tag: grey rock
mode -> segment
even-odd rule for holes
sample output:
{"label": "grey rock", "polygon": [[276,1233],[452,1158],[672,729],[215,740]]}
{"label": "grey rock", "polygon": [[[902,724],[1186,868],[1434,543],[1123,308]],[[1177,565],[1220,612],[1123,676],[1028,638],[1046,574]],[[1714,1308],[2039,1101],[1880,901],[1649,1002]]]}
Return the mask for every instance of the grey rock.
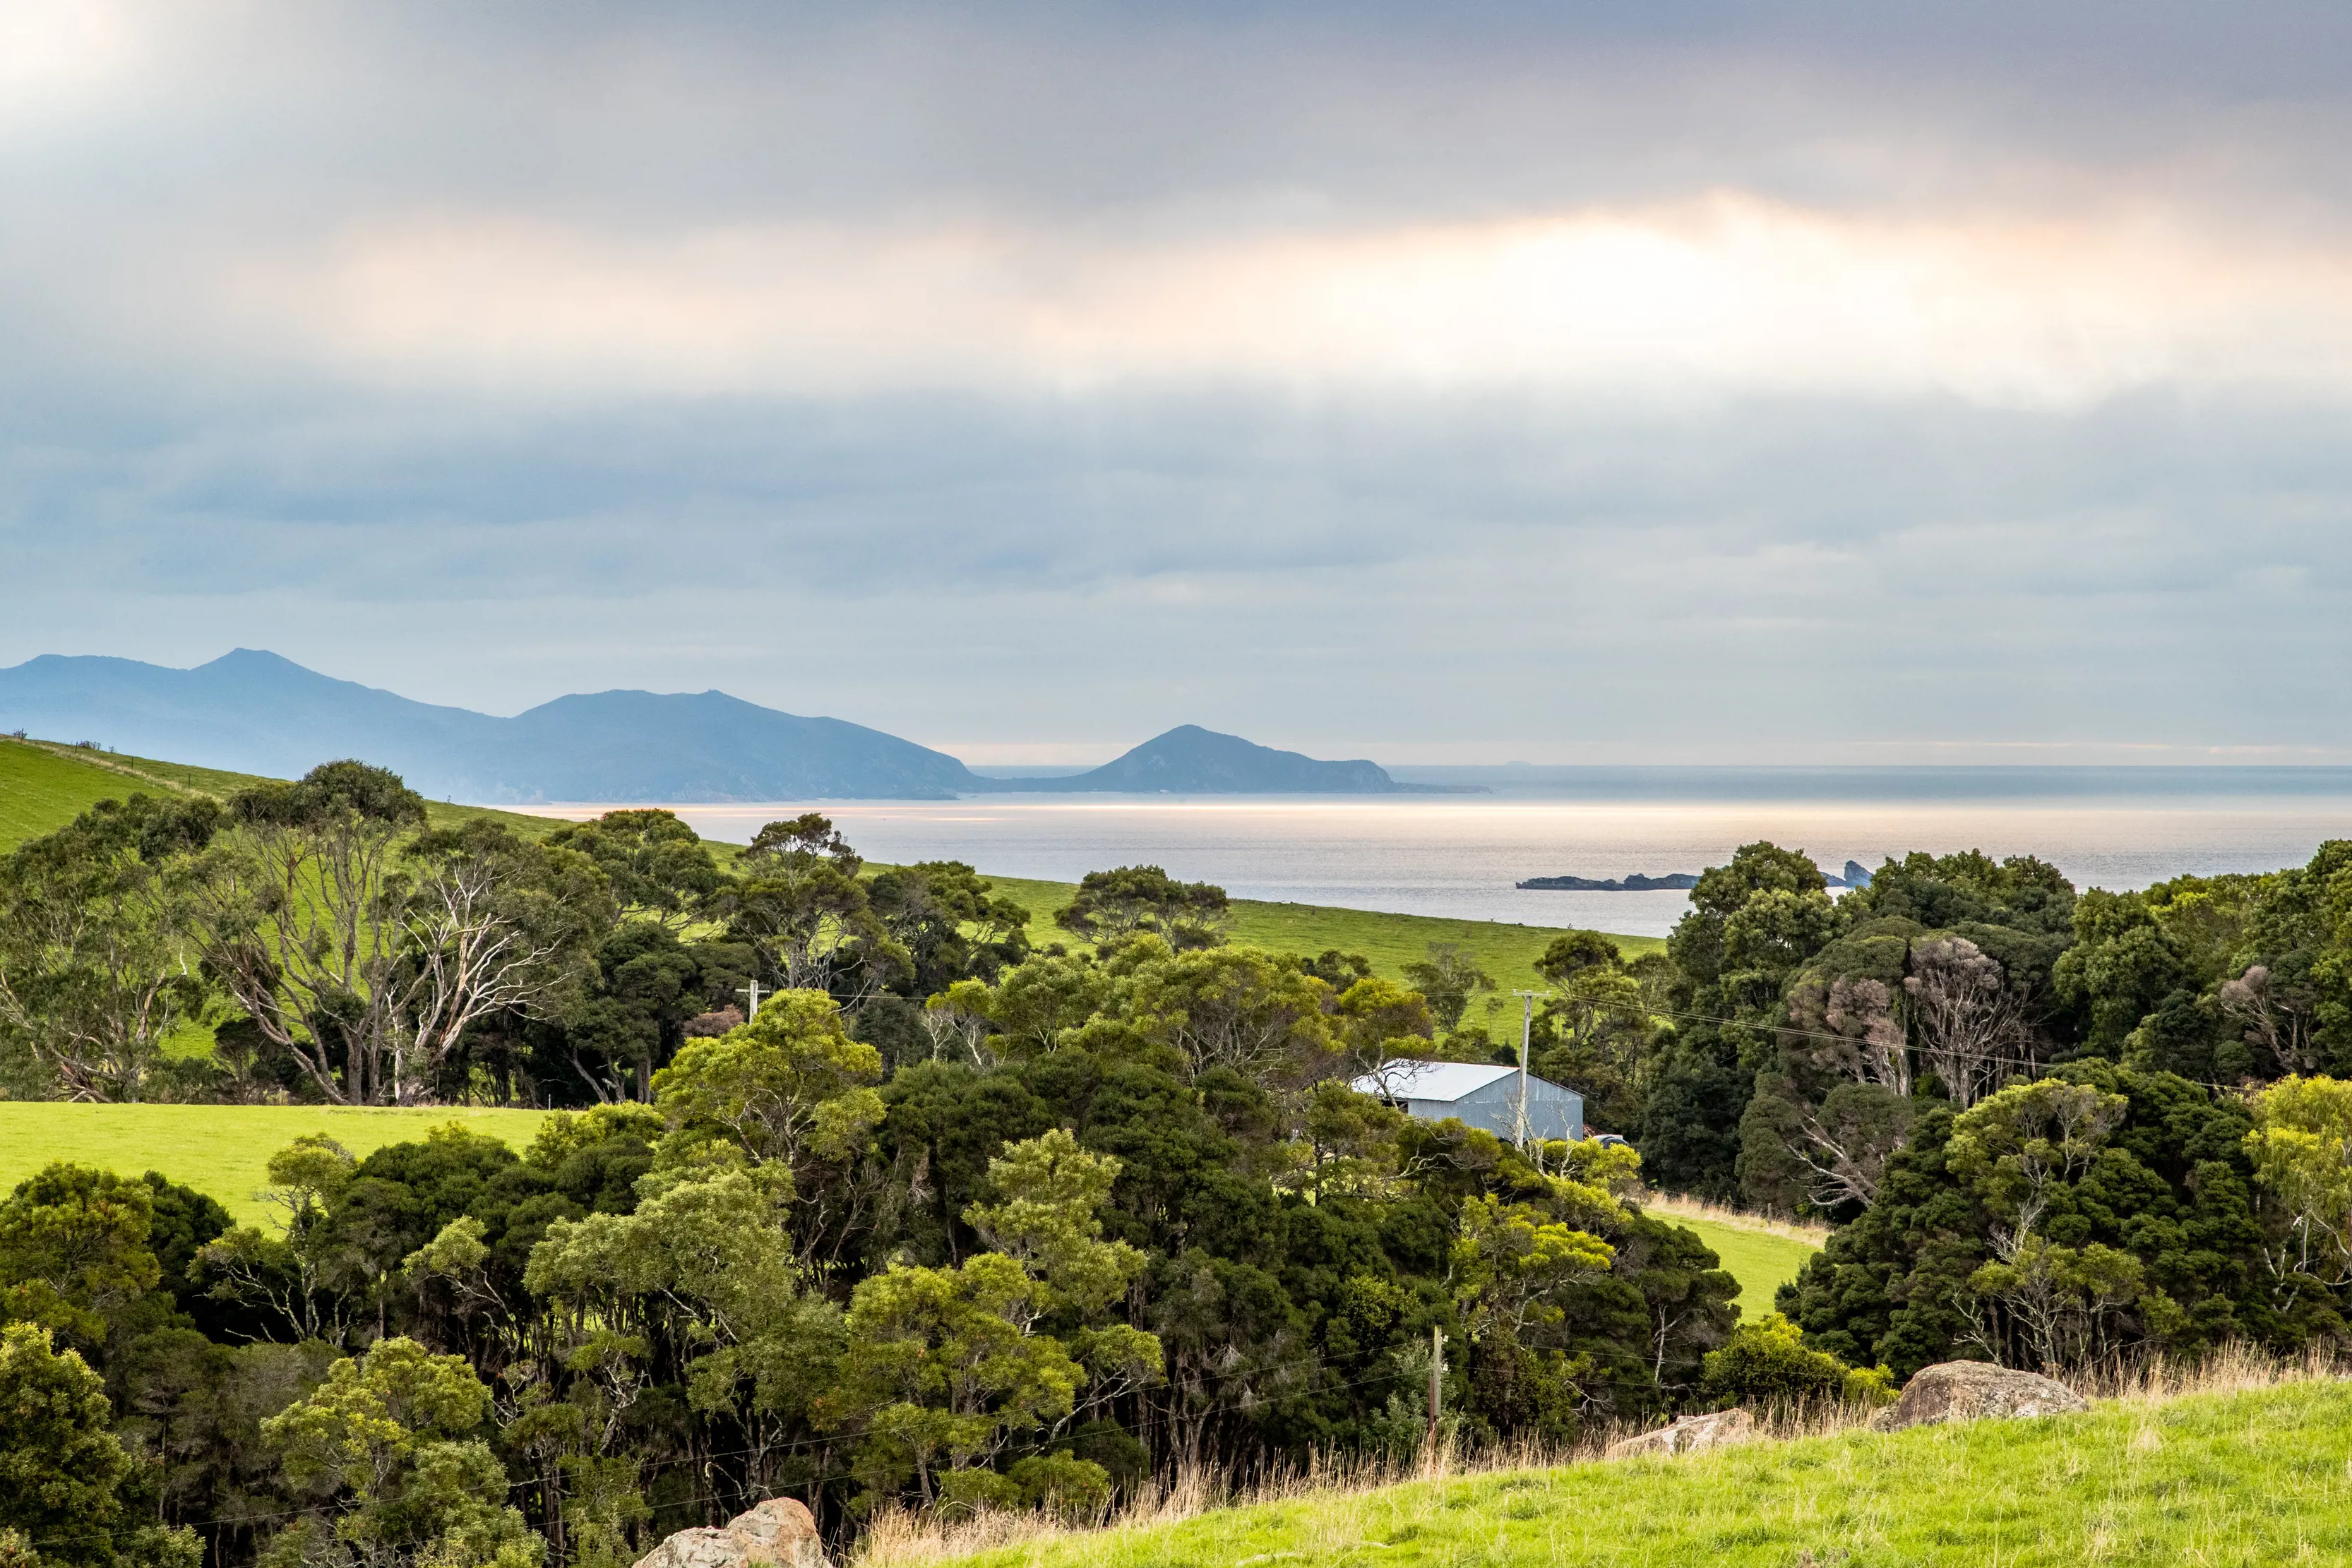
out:
{"label": "grey rock", "polygon": [[1752,1417],[1746,1409],[1736,1408],[1702,1416],[1681,1417],[1668,1427],[1613,1442],[1605,1452],[1609,1458],[1696,1453],[1727,1447],[1751,1439],[1756,1435]]}
{"label": "grey rock", "polygon": [[735,1517],[723,1528],[693,1528],[668,1536],[637,1562],[635,1568],[827,1568],[827,1562],[813,1516],[803,1504],[790,1498],[772,1498]]}
{"label": "grey rock", "polygon": [[2088,1410],[2088,1400],[2063,1385],[2040,1375],[1975,1362],[1953,1362],[1923,1368],[1908,1382],[1896,1404],[1872,1419],[1872,1430],[1886,1432],[1953,1421],[1995,1418],[2024,1418]]}

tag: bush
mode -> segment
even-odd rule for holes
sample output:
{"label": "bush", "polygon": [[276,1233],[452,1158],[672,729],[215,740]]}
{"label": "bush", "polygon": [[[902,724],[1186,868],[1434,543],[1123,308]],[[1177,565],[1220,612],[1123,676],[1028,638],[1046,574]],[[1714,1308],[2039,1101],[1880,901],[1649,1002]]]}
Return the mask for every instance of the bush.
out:
{"label": "bush", "polygon": [[1888,1403],[1894,1396],[1894,1379],[1887,1367],[1853,1368],[1832,1354],[1806,1347],[1796,1326],[1776,1312],[1736,1330],[1725,1345],[1703,1357],[1702,1390],[1713,1401],[1780,1411],[1836,1402],[1869,1406]]}

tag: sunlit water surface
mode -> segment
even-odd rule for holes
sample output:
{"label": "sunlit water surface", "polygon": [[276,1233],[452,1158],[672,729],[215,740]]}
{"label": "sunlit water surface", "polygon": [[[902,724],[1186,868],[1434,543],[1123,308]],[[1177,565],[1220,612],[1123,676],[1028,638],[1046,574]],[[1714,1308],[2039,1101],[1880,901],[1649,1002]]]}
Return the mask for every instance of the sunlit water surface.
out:
{"label": "sunlit water surface", "polygon": [[[1350,797],[984,796],[945,801],[846,801],[684,804],[670,808],[709,839],[743,843],[765,822],[814,810],[828,815],[867,858],[890,862],[957,858],[997,875],[1072,881],[1091,869],[1154,862],[1181,879],[1212,881],[1239,897],[1663,936],[1687,905],[1685,894],[1519,891],[1517,881],[1561,873],[1600,878],[1700,871],[1759,838],[1805,850],[1832,874],[1850,858],[1874,868],[1889,853],[1978,848],[1996,856],[2032,852],[2054,862],[2079,886],[2136,888],[2178,874],[2270,870],[2307,860],[2323,838],[2352,836],[2352,779],[2305,779],[2299,789],[2212,789],[2211,770],[2199,770],[2196,792],[2168,793],[2137,782],[2129,792],[1947,795],[1884,787],[1879,774],[1815,787],[1811,798],[1677,799],[1706,789],[1649,789],[1648,798],[1601,799],[1536,784],[1487,796]],[[544,814],[586,818],[614,806],[525,807]],[[1713,792],[1730,795],[1741,780],[1727,777]],[[1808,792],[1751,787],[1750,796]]]}

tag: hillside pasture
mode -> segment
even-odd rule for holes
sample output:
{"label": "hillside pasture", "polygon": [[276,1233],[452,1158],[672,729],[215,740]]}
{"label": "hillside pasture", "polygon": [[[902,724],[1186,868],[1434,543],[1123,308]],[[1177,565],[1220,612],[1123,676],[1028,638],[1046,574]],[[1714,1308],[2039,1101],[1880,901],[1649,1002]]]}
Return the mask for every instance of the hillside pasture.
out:
{"label": "hillside pasture", "polygon": [[[1542,988],[1533,966],[1552,941],[1566,934],[1561,928],[1348,909],[1291,903],[1234,900],[1230,938],[1235,945],[1311,957],[1329,948],[1361,955],[1385,977],[1401,978],[1403,966],[1424,958],[1432,943],[1450,943],[1465,949],[1499,985],[1494,996],[1474,999],[1467,1019],[1516,1037],[1519,1005],[1504,994],[1514,988]],[[1086,945],[1054,924],[1054,912],[1070,904],[1078,890],[1076,883],[987,875],[999,894],[1031,910],[1030,940],[1040,946],[1058,941],[1078,949]],[[1662,938],[1613,935],[1610,938],[1628,960],[1664,946]]]}
{"label": "hillside pasture", "polygon": [[1788,1442],[1764,1441],[1696,1456],[1574,1463],[1364,1487],[1300,1486],[1270,1500],[1206,1511],[1181,1499],[1161,1515],[1093,1531],[1032,1526],[1029,1538],[961,1553],[953,1536],[884,1528],[860,1559],[861,1568],[919,1563],[970,1568],[1216,1568],[1220,1565],[1544,1568],[1570,1563],[1596,1568],[2077,1568],[2084,1564],[2198,1563],[2210,1568],[2352,1562],[2352,1385],[2330,1380],[2171,1398],[2104,1400],[2086,1415],[1927,1427],[1884,1437],[1855,1428]]}
{"label": "hillside pasture", "polygon": [[268,1157],[300,1134],[323,1132],[360,1158],[391,1143],[421,1140],[432,1127],[453,1122],[501,1139],[520,1152],[533,1137],[546,1113],[526,1110],[436,1107],[421,1109],[66,1103],[52,1102],[0,1102],[0,1194],[54,1161],[67,1161],[135,1176],[152,1169],[220,1201],[240,1223],[263,1223],[272,1213],[255,1195],[266,1186]]}
{"label": "hillside pasture", "polygon": [[[224,799],[245,787],[268,781],[261,777],[92,750],[51,741],[0,737],[0,853],[60,829],[98,801],[141,793],[158,797],[176,792]],[[426,801],[427,820],[436,827],[450,827],[481,816],[496,819],[521,836],[537,841],[562,825],[559,821],[485,807]]]}

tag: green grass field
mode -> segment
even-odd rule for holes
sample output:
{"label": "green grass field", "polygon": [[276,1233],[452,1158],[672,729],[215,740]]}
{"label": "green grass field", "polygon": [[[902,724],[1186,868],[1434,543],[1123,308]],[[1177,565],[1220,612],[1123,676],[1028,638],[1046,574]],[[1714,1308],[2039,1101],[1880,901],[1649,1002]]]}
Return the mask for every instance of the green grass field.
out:
{"label": "green grass field", "polygon": [[[157,760],[88,751],[58,743],[0,737],[0,854],[26,841],[52,832],[99,801],[141,792],[154,796],[178,791],[223,798],[262,779],[258,777]],[[440,827],[481,816],[495,817],[523,836],[538,840],[562,824],[553,820],[479,807],[427,801],[428,819]]]}
{"label": "green grass field", "polygon": [[970,1568],[2076,1568],[2087,1564],[2194,1564],[2208,1568],[2352,1562],[2352,1385],[2330,1381],[2154,1403],[2105,1402],[2084,1416],[1927,1427],[1886,1437],[1854,1431],[1789,1443],[1763,1442],[1696,1457],[1594,1462],[1333,1492],[1209,1512],[1181,1522],[1076,1531],[953,1559]]}
{"label": "green grass field", "polygon": [[1664,1218],[1696,1233],[1717,1256],[1723,1268],[1733,1275],[1741,1287],[1738,1301],[1744,1319],[1753,1320],[1773,1310],[1774,1296],[1780,1284],[1791,1281],[1817,1249],[1802,1241],[1725,1222],[1669,1214]]}
{"label": "green grass field", "polygon": [[266,1164],[272,1155],[299,1134],[324,1132],[360,1157],[391,1143],[421,1139],[430,1128],[454,1120],[502,1139],[520,1151],[530,1143],[545,1113],[530,1110],[403,1109],[185,1105],[99,1105],[47,1102],[0,1102],[0,1194],[53,1161],[64,1160],[134,1176],[152,1169],[221,1201],[240,1222],[259,1223],[268,1212],[252,1195],[266,1184]]}
{"label": "green grass field", "polygon": [[[1551,941],[1564,934],[1559,928],[1370,912],[1297,904],[1234,900],[1231,940],[1238,945],[1312,956],[1331,948],[1364,956],[1382,977],[1399,978],[1403,965],[1424,958],[1432,943],[1454,943],[1467,950],[1498,983],[1496,1019],[1516,1030],[1519,1005],[1500,994],[1517,988],[1541,988],[1532,966]],[[1085,946],[1054,924],[1053,914],[1075,897],[1076,883],[990,876],[996,890],[1031,910],[1030,939],[1039,946],[1056,941]],[[1663,939],[1632,936],[1611,936],[1627,959],[1664,946]],[[1470,1021],[1485,1021],[1485,1000],[1474,1000]]]}

